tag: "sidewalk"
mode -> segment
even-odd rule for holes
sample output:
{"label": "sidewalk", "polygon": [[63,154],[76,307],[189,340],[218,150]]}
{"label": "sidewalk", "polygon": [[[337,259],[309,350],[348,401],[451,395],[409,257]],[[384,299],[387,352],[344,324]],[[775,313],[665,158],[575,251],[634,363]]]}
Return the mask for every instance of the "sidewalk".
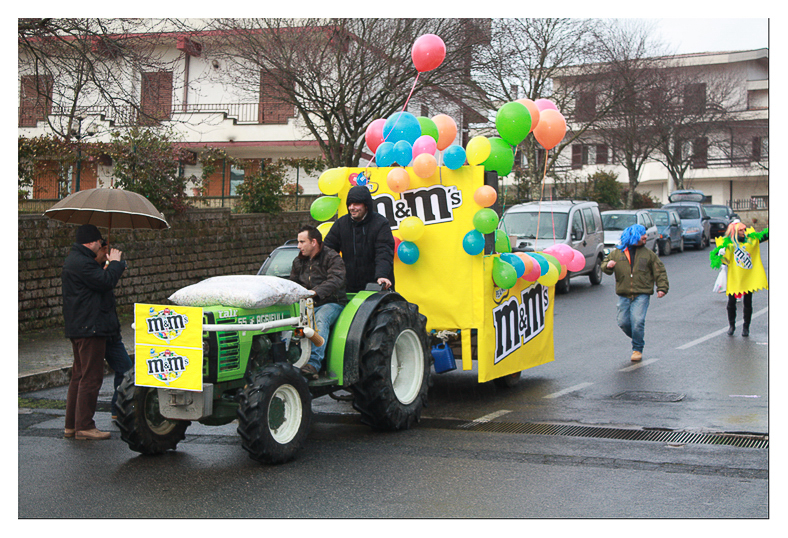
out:
{"label": "sidewalk", "polygon": [[[68,385],[73,361],[73,354],[70,340],[64,337],[63,328],[59,327],[43,331],[18,335],[18,394]],[[120,324],[124,343],[133,361],[134,347],[134,332],[131,328],[130,321],[124,321]],[[105,372],[109,371],[105,363]]]}

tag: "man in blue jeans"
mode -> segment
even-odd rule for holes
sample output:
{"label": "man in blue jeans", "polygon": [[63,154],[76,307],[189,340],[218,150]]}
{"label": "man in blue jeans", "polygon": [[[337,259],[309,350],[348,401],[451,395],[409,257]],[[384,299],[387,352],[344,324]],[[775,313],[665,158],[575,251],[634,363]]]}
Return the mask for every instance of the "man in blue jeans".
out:
{"label": "man in blue jeans", "polygon": [[313,346],[308,363],[301,368],[302,375],[310,379],[317,379],[322,366],[331,326],[337,319],[347,301],[345,279],[345,267],[342,257],[336,252],[323,244],[321,232],[316,227],[307,225],[300,229],[298,235],[298,246],[300,254],[294,259],[289,279],[314,292],[313,299],[315,307],[315,330],[324,340],[323,346]]}
{"label": "man in blue jeans", "polygon": [[617,323],[624,333],[631,338],[632,346],[631,362],[641,361],[644,345],[645,319],[651,296],[657,286],[657,298],[662,298],[669,291],[669,283],[664,265],[656,254],[645,247],[647,238],[645,226],[635,224],[622,231],[620,242],[610,253],[603,262],[602,269],[607,274],[615,274],[616,284],[616,293],[619,297],[617,305]]}

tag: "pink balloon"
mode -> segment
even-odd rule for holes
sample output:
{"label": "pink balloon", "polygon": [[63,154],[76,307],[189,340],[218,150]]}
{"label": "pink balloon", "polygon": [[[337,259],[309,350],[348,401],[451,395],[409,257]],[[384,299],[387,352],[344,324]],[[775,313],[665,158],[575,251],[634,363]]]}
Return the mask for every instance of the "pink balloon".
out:
{"label": "pink balloon", "polygon": [[437,149],[437,142],[432,136],[428,135],[421,135],[413,144],[413,158],[424,153],[434,155]]}
{"label": "pink balloon", "polygon": [[533,260],[532,267],[531,271],[527,274],[525,274],[521,277],[525,280],[530,282],[534,282],[538,280],[541,276],[541,267],[539,263],[535,260]]}
{"label": "pink balloon", "polygon": [[568,245],[562,243],[558,243],[544,250],[549,254],[553,255],[562,265],[566,265],[573,259],[574,253],[574,249]]}
{"label": "pink balloon", "polygon": [[383,128],[386,122],[386,119],[377,119],[370,123],[365,134],[365,141],[370,150],[374,153],[380,144],[384,141],[383,132]]}
{"label": "pink balloon", "polygon": [[551,100],[547,99],[538,99],[534,101],[534,102],[539,110],[543,111],[547,109],[552,109],[558,111],[557,107]]}
{"label": "pink balloon", "polygon": [[573,257],[571,261],[567,265],[567,270],[574,272],[581,271],[585,266],[585,258],[583,254],[579,251],[573,249]]}
{"label": "pink balloon", "polygon": [[446,54],[446,48],[442,39],[434,34],[425,34],[417,39],[414,43],[411,53],[413,62],[418,72],[423,72],[430,71],[438,67],[444,61]]}

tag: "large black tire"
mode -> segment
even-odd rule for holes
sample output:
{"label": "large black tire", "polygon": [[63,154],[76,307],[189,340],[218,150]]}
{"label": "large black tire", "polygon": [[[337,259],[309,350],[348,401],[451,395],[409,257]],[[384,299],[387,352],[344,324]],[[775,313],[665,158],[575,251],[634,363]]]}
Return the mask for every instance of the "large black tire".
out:
{"label": "large black tire", "polygon": [[601,284],[602,280],[602,257],[598,255],[593,269],[589,276],[590,283],[593,285],[597,285]]}
{"label": "large black tire", "polygon": [[570,278],[567,274],[564,278],[557,281],[555,286],[555,290],[557,294],[569,294],[571,287]]}
{"label": "large black tire", "polygon": [[117,424],[121,433],[121,439],[127,443],[132,450],[147,455],[160,454],[170,450],[174,450],[179,442],[185,438],[185,432],[191,421],[172,420],[164,418],[159,412],[158,397],[158,390],[152,387],[136,386],[134,382],[135,376],[133,367],[125,376],[118,390],[117,406],[118,410]]}
{"label": "large black tire", "polygon": [[242,446],[254,460],[269,464],[277,464],[286,462],[294,458],[305,442],[311,426],[311,396],[308,383],[299,370],[289,363],[280,362],[267,365],[260,371],[253,375],[251,382],[245,387],[241,395],[238,411],[238,432],[242,440]]}
{"label": "large black tire", "polygon": [[399,430],[408,429],[420,419],[422,409],[426,404],[430,377],[431,357],[427,343],[426,318],[420,315],[417,306],[403,301],[395,301],[381,305],[371,316],[366,326],[361,352],[359,380],[352,388],[354,394],[353,407],[360,412],[362,422],[377,429],[388,430]]}

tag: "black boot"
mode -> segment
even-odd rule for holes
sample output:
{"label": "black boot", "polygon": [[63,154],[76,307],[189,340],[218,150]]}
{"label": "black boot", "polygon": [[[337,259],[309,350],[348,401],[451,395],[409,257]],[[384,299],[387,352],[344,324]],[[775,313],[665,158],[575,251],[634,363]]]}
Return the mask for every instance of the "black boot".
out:
{"label": "black boot", "polygon": [[749,328],[751,320],[752,314],[752,307],[745,304],[743,310],[743,314],[744,320],[742,334],[743,337],[749,337]]}
{"label": "black boot", "polygon": [[731,324],[733,325],[730,325],[728,331],[727,330],[727,335],[731,336],[734,335],[735,329],[735,325]]}
{"label": "black boot", "polygon": [[735,299],[732,301],[729,299],[727,307],[727,313],[729,325],[729,328],[726,335],[732,336],[735,332],[736,310],[736,304]]}
{"label": "black boot", "polygon": [[742,333],[742,337],[748,337],[749,335],[749,326],[748,324],[744,324],[743,326]]}

